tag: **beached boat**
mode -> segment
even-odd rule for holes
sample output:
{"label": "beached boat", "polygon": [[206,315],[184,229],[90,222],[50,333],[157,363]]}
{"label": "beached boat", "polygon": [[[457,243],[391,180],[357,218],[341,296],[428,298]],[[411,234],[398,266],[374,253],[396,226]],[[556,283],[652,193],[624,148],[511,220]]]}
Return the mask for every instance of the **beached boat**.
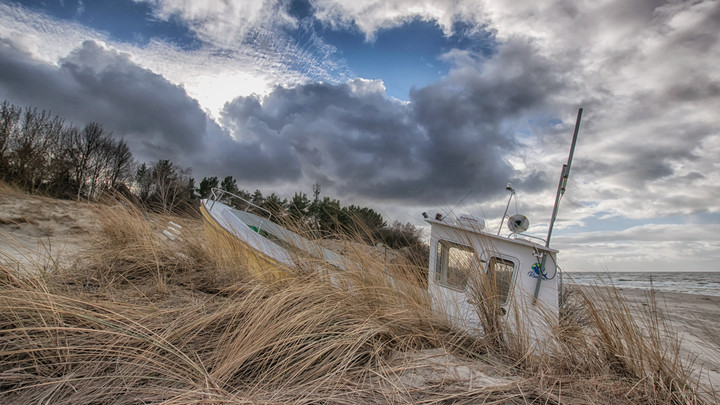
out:
{"label": "beached boat", "polygon": [[[567,164],[563,166],[547,237],[542,239],[524,234],[529,225],[527,218],[521,215],[507,216],[507,209],[515,193],[511,185],[507,186],[510,196],[497,234],[486,231],[482,220],[469,216],[455,216],[438,213],[431,217],[423,213],[425,220],[430,226],[430,252],[428,272],[428,290],[435,310],[445,312],[456,325],[469,330],[478,330],[482,325],[483,314],[478,311],[477,299],[488,299],[487,294],[491,294],[500,317],[518,328],[523,328],[526,335],[541,341],[558,322],[560,287],[557,262],[557,250],[550,248],[550,240],[561,197],[565,190],[582,113],[579,109]],[[329,250],[273,222],[270,212],[241,199],[246,210],[237,210],[219,201],[229,193],[214,188],[210,199],[202,201],[202,212],[209,223],[236,238],[260,260],[272,266],[257,267],[278,277],[285,270],[297,266],[296,260],[299,254],[316,258],[341,271],[353,267],[359,269],[350,259]],[[503,223],[507,217],[509,234],[501,235]],[[252,214],[251,209],[264,215]],[[492,289],[485,288],[492,283]]]}
{"label": "beached boat", "polygon": [[[271,212],[222,189],[213,188],[210,197],[201,201],[201,212],[208,224],[216,229],[237,239],[261,265],[249,268],[262,278],[273,277],[282,277],[284,271],[298,266],[298,258],[315,258],[321,263],[326,263],[340,270],[345,270],[354,265],[351,260],[273,222]],[[238,210],[222,202],[224,198],[231,198],[241,202],[247,209]],[[253,213],[252,210],[260,214]]]}

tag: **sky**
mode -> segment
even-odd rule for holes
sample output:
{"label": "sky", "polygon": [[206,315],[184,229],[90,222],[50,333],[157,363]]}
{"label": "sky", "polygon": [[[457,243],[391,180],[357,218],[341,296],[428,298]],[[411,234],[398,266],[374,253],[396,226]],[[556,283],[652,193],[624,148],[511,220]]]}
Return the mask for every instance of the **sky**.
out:
{"label": "sky", "polygon": [[522,213],[530,218],[530,235],[546,237],[561,166],[566,162],[578,109],[584,109],[572,170],[551,241],[564,271],[720,271],[720,1],[420,0],[112,0],[0,0],[0,100],[44,109],[75,123],[99,122],[119,139],[125,139],[138,161],[151,163],[164,158],[190,169],[197,182],[205,176],[233,176],[241,188],[290,197],[296,192],[312,193],[312,184],[319,182],[323,195],[351,204],[374,207],[388,219],[425,227],[421,213],[468,214],[485,219],[488,229],[496,233],[507,201],[506,183],[512,183],[517,194],[508,214]]}

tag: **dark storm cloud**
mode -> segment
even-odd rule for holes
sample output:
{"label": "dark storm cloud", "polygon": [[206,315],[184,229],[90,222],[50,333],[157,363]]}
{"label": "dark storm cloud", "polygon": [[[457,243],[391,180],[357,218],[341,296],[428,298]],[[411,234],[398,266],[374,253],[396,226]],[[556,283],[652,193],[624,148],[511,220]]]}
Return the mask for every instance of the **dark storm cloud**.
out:
{"label": "dark storm cloud", "polygon": [[[547,61],[535,56],[531,46],[523,41],[507,42],[490,61],[479,60],[467,54],[449,55],[457,66],[449,77],[434,84],[411,93],[416,120],[431,136],[426,159],[430,160],[436,168],[444,168],[432,172],[429,179],[434,183],[445,182],[456,189],[456,194],[469,187],[482,193],[502,191],[506,182],[513,180],[514,173],[506,158],[517,148],[513,124],[529,113],[536,112],[550,96],[558,93],[562,87]],[[531,177],[536,187],[544,187],[545,182],[537,183],[543,176],[535,172]]]}
{"label": "dark storm cloud", "polygon": [[410,119],[410,110],[404,104],[388,100],[376,92],[358,90],[362,82],[338,85],[315,83],[289,88],[278,87],[261,101],[255,97],[241,97],[225,105],[221,122],[234,133],[239,143],[247,145],[261,145],[266,149],[280,150],[282,155],[287,155],[285,160],[267,162],[255,172],[273,164],[291,162],[296,165],[286,172],[275,174],[291,181],[302,176],[310,182],[320,179],[340,193],[362,195],[371,192],[377,197],[394,197],[386,190],[380,190],[387,179],[412,177],[426,168],[413,154],[418,142],[422,142],[420,129]]}
{"label": "dark storm cloud", "polygon": [[142,160],[154,160],[160,158],[169,158],[176,161],[181,160],[188,151],[199,152],[203,149],[203,139],[206,132],[207,118],[196,101],[188,97],[184,90],[156,74],[133,63],[128,56],[102,47],[93,41],[87,41],[60,62],[59,67],[38,62],[6,41],[0,43],[0,99],[6,99],[18,105],[26,105],[48,110],[57,115],[81,125],[91,121],[99,122],[108,130],[127,140],[135,156]]}
{"label": "dark storm cloud", "polygon": [[[560,87],[546,60],[529,58],[527,42],[507,45],[490,63],[469,54],[449,55],[457,67],[449,76],[433,85],[412,91],[409,104],[387,99],[380,90],[372,91],[361,87],[362,80],[340,85],[316,83],[299,86],[291,89],[277,88],[262,100],[255,97],[240,97],[225,106],[221,122],[238,137],[238,141],[247,145],[261,144],[287,158],[278,162],[289,166],[286,173],[272,173],[288,180],[304,178],[308,183],[320,178],[339,194],[385,200],[435,204],[456,201],[472,189],[477,195],[488,196],[503,192],[506,182],[514,180],[516,174],[507,159],[517,146],[512,120],[544,103],[547,94],[556,93]],[[527,178],[544,184],[547,176],[535,172]],[[261,172],[267,166],[261,165],[252,172]]]}

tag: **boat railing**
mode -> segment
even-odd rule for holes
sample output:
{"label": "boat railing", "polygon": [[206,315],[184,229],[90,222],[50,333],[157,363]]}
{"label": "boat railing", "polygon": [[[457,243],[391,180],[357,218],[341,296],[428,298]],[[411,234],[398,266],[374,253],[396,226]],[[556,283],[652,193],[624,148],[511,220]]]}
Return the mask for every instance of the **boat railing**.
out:
{"label": "boat railing", "polygon": [[508,237],[512,236],[514,235],[516,239],[524,239],[530,241],[531,243],[533,239],[536,240],[541,241],[544,246],[546,244],[546,240],[540,237],[522,233],[511,233]]}
{"label": "boat railing", "polygon": [[217,188],[212,188],[211,191],[210,199],[212,202],[209,208],[212,210],[214,203],[222,198],[226,194],[238,199],[245,203],[245,207],[244,211],[246,212],[252,207],[264,212],[267,213],[267,219],[271,219],[273,215],[272,212],[249,201],[233,193],[223,189]]}
{"label": "boat railing", "polygon": [[538,236],[529,235],[525,233],[520,233],[522,234],[515,234],[524,238],[527,238],[528,240],[532,239],[536,239],[540,241],[544,246],[545,244],[545,239],[542,238]]}

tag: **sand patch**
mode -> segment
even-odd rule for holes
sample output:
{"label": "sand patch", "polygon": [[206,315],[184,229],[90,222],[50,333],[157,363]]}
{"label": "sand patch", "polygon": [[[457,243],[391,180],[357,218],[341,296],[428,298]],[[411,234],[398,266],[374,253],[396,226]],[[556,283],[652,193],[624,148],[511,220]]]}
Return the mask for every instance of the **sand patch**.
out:
{"label": "sand patch", "polygon": [[48,268],[67,259],[74,259],[78,252],[91,246],[93,236],[99,227],[96,210],[93,204],[85,202],[69,201],[30,195],[5,188],[0,196],[0,262],[21,267],[35,267]]}

